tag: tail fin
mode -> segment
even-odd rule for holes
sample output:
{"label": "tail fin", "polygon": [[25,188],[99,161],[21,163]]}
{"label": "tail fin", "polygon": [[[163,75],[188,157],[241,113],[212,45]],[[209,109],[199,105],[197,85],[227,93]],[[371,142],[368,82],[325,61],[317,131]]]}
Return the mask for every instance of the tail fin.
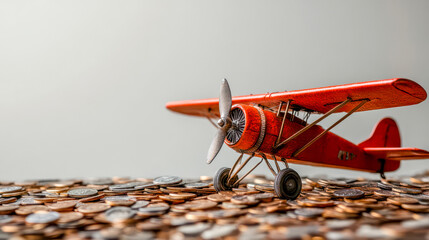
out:
{"label": "tail fin", "polygon": [[374,129],[370,138],[357,145],[362,148],[373,147],[371,148],[378,147],[401,147],[401,141],[400,136],[399,129],[396,123],[393,119],[389,118],[384,118],[376,125]]}

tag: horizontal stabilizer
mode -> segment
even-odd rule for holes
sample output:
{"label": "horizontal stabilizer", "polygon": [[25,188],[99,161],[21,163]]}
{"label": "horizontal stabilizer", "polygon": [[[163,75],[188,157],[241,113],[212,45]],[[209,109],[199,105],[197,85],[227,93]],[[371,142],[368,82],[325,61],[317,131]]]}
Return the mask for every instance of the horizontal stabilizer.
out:
{"label": "horizontal stabilizer", "polygon": [[429,153],[428,151],[416,148],[395,148],[387,147],[389,148],[381,147],[376,147],[374,148],[370,147],[366,147],[368,148],[363,148],[363,149],[366,153],[374,156],[380,159],[393,160],[408,160],[425,159],[429,159]]}

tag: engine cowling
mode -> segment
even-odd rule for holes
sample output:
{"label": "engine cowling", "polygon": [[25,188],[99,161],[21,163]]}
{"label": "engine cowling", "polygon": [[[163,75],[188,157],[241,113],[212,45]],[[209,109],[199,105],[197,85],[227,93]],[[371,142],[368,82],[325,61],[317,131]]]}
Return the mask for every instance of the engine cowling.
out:
{"label": "engine cowling", "polygon": [[[282,122],[282,118],[276,116],[275,112],[268,111],[261,108],[244,104],[236,104],[231,109],[231,118],[234,122],[234,118],[239,114],[244,116],[242,131],[236,131],[239,133],[239,137],[227,137],[232,134],[227,135],[225,142],[228,146],[238,151],[243,151],[249,153],[263,153],[267,155],[271,155],[275,153],[278,156],[286,158],[290,157],[297,148],[301,145],[301,141],[290,143],[288,148],[281,148],[278,153],[274,149],[278,135],[280,131]],[[297,119],[293,121],[286,120],[282,134],[282,141],[286,137],[302,128],[304,126],[300,123],[301,119]],[[319,126],[315,126],[302,136],[302,140],[308,141],[315,135],[321,132],[322,130]],[[234,111],[236,115],[234,116]]]}

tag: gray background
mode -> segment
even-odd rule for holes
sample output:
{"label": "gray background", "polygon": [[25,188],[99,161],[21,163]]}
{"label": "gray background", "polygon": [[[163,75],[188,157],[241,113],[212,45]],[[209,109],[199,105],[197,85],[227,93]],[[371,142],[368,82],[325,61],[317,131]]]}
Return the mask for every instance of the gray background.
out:
{"label": "gray background", "polygon": [[[0,179],[69,178],[73,177],[112,176],[152,177],[165,174],[185,176],[211,175],[222,166],[231,166],[237,154],[225,146],[212,165],[205,164],[206,152],[215,131],[208,121],[169,112],[164,108],[166,101],[217,97],[221,78],[228,78],[234,95],[301,89],[347,83],[401,77],[413,79],[429,90],[429,26],[429,1],[227,1],[105,1],[1,1],[0,7]],[[384,116],[393,116],[398,122],[403,139],[403,145],[429,149],[429,130],[427,126],[429,100],[421,104],[409,107],[358,113],[336,128],[334,132],[356,143],[368,138],[375,123]],[[294,165],[295,169],[303,175],[328,174],[338,176],[377,176],[350,171]],[[404,162],[397,174],[410,174],[429,169],[429,160]],[[270,174],[265,166],[261,165],[256,172]]]}

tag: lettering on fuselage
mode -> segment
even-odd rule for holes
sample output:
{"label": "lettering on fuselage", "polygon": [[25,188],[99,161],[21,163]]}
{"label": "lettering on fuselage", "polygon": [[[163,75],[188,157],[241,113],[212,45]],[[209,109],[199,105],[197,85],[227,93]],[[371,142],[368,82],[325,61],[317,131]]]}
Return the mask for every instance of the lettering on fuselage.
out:
{"label": "lettering on fuselage", "polygon": [[342,150],[340,150],[338,154],[338,159],[345,161],[352,160],[356,157],[356,154],[353,154],[353,153]]}

